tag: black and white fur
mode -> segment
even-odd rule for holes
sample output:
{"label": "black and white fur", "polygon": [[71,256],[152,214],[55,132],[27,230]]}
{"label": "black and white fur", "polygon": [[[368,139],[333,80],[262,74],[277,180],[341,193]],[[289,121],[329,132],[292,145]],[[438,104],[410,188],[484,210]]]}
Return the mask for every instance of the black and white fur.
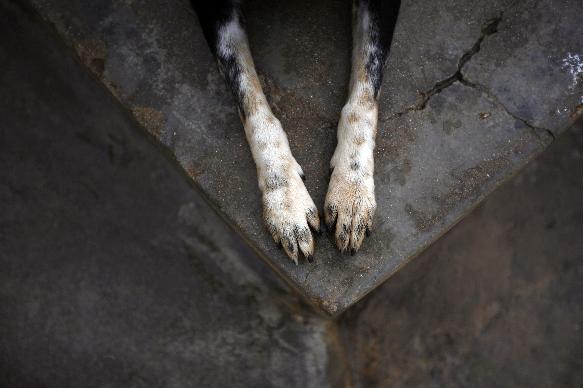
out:
{"label": "black and white fur", "polygon": [[[320,222],[317,209],[304,185],[302,168],[293,157],[283,128],[270,109],[256,73],[244,26],[244,21],[238,0],[191,0],[197,13],[205,36],[223,74],[236,99],[246,135],[257,169],[259,187],[263,197],[264,220],[276,243],[281,243],[289,257],[297,264],[299,250],[310,262],[314,252],[314,239],[311,229],[320,232]],[[378,95],[401,0],[353,0],[353,34],[352,67],[348,99],[342,110],[337,133],[338,143],[330,164],[332,172],[324,207],[325,222],[330,230],[335,230],[336,244],[341,251],[357,252],[371,228],[376,205],[373,174],[374,168],[373,154],[378,116]]]}

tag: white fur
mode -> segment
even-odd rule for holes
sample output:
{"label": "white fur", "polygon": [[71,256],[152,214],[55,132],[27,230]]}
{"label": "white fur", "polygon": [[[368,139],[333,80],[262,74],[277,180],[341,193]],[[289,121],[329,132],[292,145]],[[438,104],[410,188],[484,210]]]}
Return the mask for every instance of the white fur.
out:
{"label": "white fur", "polygon": [[257,168],[258,182],[263,198],[264,219],[273,238],[277,243],[281,243],[288,256],[297,264],[298,260],[298,248],[307,257],[313,256],[314,248],[314,241],[309,227],[319,231],[319,220],[316,208],[301,179],[303,171],[291,153],[287,137],[280,123],[273,114],[262,91],[252,60],[245,33],[236,16],[231,21],[221,28],[219,35],[218,50],[221,55],[235,54],[241,67],[240,87],[244,94],[243,108],[245,117],[243,121],[246,136]]}
{"label": "white fur", "polygon": [[327,225],[332,225],[336,220],[336,243],[341,252],[349,249],[354,252],[360,248],[366,231],[372,227],[372,221],[376,206],[374,190],[374,162],[373,157],[378,116],[378,105],[373,96],[374,92],[372,83],[366,76],[364,65],[366,59],[375,48],[368,40],[370,19],[367,10],[363,7],[356,10],[353,43],[352,68],[349,97],[342,111],[337,132],[337,146],[330,163],[333,170],[325,202],[325,213]]}

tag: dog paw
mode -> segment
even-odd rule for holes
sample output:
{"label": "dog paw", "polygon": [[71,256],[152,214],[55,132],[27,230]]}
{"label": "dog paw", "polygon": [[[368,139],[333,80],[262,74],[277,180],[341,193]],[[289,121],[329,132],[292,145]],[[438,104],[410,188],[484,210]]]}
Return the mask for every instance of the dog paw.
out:
{"label": "dog paw", "polygon": [[320,232],[320,222],[318,212],[303,183],[304,174],[300,166],[292,155],[287,138],[279,121],[271,113],[260,111],[246,119],[245,126],[246,133],[257,168],[259,187],[262,193],[263,205],[263,216],[265,223],[275,242],[281,245],[291,260],[298,264],[299,250],[310,262],[314,252],[314,240],[310,227],[315,231]]}
{"label": "dog paw", "polygon": [[365,236],[370,233],[376,206],[374,191],[374,182],[372,177],[359,177],[343,168],[338,166],[333,170],[325,202],[325,221],[329,230],[334,231],[336,244],[341,253],[350,250],[352,254],[356,253],[361,246]]}
{"label": "dog paw", "polygon": [[329,230],[335,232],[335,239],[337,247],[343,252],[350,250],[352,254],[356,253],[361,246],[365,236],[370,233],[376,206],[373,175],[374,169],[373,153],[376,128],[376,111],[365,111],[361,108],[348,105],[343,110],[339,124],[338,133],[338,144],[331,162],[332,172],[324,206],[325,220]]}
{"label": "dog paw", "polygon": [[315,242],[311,231],[320,232],[320,221],[317,209],[306,189],[302,180],[303,174],[295,160],[285,172],[271,174],[265,181],[263,192],[263,201],[264,221],[275,242],[281,245],[291,260],[298,264],[299,250],[306,259],[311,262],[314,254]]}

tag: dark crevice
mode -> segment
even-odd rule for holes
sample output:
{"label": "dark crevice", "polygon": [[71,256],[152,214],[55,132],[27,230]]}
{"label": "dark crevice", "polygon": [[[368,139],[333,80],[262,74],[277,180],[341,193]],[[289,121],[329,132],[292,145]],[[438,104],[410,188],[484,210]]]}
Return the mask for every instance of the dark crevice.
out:
{"label": "dark crevice", "polygon": [[555,134],[549,129],[535,126],[512,112],[500,101],[498,97],[488,90],[488,88],[478,83],[468,80],[465,76],[461,75],[459,82],[464,85],[479,91],[494,104],[516,120],[522,122],[526,127],[530,128],[537,137],[544,145],[548,145],[555,140]]}
{"label": "dark crevice", "polygon": [[481,29],[481,34],[472,47],[462,55],[458,61],[457,69],[455,73],[448,77],[435,83],[433,87],[426,91],[419,92],[416,104],[409,107],[401,112],[394,113],[391,117],[398,117],[412,111],[420,111],[424,109],[431,98],[450,86],[457,81],[461,81],[463,77],[462,74],[462,70],[465,65],[474,55],[480,51],[481,45],[485,38],[496,33],[499,24],[502,20],[502,12],[500,15],[487,21]]}
{"label": "dark crevice", "polygon": [[455,73],[446,78],[435,83],[433,87],[427,91],[419,92],[416,103],[403,111],[392,114],[388,119],[399,117],[410,112],[423,110],[434,95],[438,94],[456,82],[458,82],[463,85],[477,90],[483,94],[491,101],[509,115],[531,129],[534,133],[544,145],[550,144],[555,138],[554,133],[548,129],[535,126],[513,113],[492,93],[484,86],[475,82],[470,81],[463,75],[462,71],[464,67],[480,49],[485,38],[498,32],[498,25],[502,21],[503,13],[501,12],[498,16],[487,21],[483,26],[481,30],[481,34],[471,48],[462,55],[458,61],[457,69]]}

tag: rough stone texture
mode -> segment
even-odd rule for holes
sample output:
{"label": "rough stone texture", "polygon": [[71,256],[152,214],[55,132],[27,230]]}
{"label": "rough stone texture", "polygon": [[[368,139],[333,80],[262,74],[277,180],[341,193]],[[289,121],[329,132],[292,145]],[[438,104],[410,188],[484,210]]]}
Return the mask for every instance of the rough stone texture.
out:
{"label": "rough stone texture", "polygon": [[583,109],[583,51],[581,17],[583,10],[583,2],[576,0],[559,0],[543,1],[530,0],[509,3],[504,9],[504,14],[499,26],[499,32],[484,42],[480,51],[464,69],[464,77],[484,89],[486,93],[495,98],[514,115],[537,127],[544,128],[557,134],[571,125],[573,117]]}
{"label": "rough stone texture", "polygon": [[350,359],[354,387],[526,387],[583,387],[583,337],[581,325],[583,321],[583,189],[583,121],[577,128],[568,132],[508,184],[495,193],[469,216],[399,273],[344,315],[341,322],[341,334]]}
{"label": "rough stone texture", "polygon": [[[327,321],[308,313],[208,206],[182,175],[144,137],[139,127],[44,28],[12,3],[0,3],[0,319],[0,386],[14,388],[262,386],[305,387],[577,387],[582,386],[583,258],[583,124],[565,134],[544,154],[420,257],[338,321]],[[464,172],[464,182],[474,182],[438,197],[446,212],[454,207],[457,196],[480,192],[479,185],[498,164],[513,163],[513,148],[499,147],[510,151],[477,169]],[[471,90],[454,83],[449,89],[483,108],[490,106]],[[433,109],[455,110],[444,93],[433,98]],[[142,121],[158,121],[160,116],[146,107],[133,112]],[[416,217],[420,230],[437,224],[433,217]],[[457,134],[463,127],[454,121],[440,128],[446,133]],[[479,138],[495,145],[501,133],[492,128],[492,135]]]}
{"label": "rough stone texture", "polygon": [[338,386],[344,371],[328,368],[338,364],[334,358],[335,332],[329,323],[306,314],[287,290],[205,202],[173,164],[166,160],[119,104],[82,67],[41,21],[33,22],[16,5],[0,3],[0,215],[0,387],[209,387]]}
{"label": "rough stone texture", "polygon": [[[213,203],[273,269],[312,303],[331,315],[339,314],[387,278],[447,230],[506,178],[514,173],[552,141],[547,131],[557,133],[575,118],[575,98],[582,85],[559,61],[570,53],[578,53],[576,37],[583,35],[583,25],[572,19],[583,12],[581,1],[564,2],[546,15],[544,3],[458,0],[404,1],[383,88],[376,165],[377,199],[379,204],[374,235],[365,242],[364,249],[355,257],[341,257],[326,237],[318,240],[315,264],[295,266],[275,246],[261,224],[260,196],[252,160],[231,98],[219,76],[194,15],[186,1],[149,0],[138,2],[111,0],[72,3],[64,0],[30,0],[39,13],[52,25],[86,65],[152,135],[162,143]],[[328,163],[335,145],[335,126],[345,95],[349,72],[350,40],[350,15],[347,1],[249,2],[245,5],[252,49],[264,86],[274,109],[288,132],[292,151],[306,172],[308,190],[321,207],[328,182]],[[557,114],[554,106],[569,106],[569,112]],[[499,28],[483,29],[495,20]],[[507,78],[498,83],[500,72]]]}

